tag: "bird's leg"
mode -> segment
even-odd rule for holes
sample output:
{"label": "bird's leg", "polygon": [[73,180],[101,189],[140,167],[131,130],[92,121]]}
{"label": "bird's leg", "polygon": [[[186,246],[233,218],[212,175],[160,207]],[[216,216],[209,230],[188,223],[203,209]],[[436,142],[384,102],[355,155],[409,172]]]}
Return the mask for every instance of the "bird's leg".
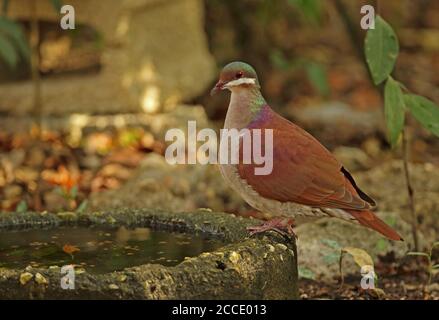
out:
{"label": "bird's leg", "polygon": [[272,230],[278,232],[283,235],[288,234],[286,235],[294,236],[297,240],[297,236],[295,233],[293,229],[294,223],[293,219],[279,218],[276,218],[269,220],[258,226],[252,226],[247,228],[247,229],[250,233],[251,237],[252,235]]}

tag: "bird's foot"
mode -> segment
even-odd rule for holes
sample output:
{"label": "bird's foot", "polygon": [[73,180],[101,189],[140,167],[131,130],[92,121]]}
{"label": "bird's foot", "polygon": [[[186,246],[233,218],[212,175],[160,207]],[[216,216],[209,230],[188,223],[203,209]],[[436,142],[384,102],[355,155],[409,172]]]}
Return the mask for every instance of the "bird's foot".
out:
{"label": "bird's foot", "polygon": [[276,218],[265,222],[261,225],[248,227],[247,229],[250,233],[251,236],[264,232],[272,230],[277,232],[284,236],[286,235],[293,236],[297,239],[297,235],[295,233],[293,229],[294,223],[293,219],[280,218]]}

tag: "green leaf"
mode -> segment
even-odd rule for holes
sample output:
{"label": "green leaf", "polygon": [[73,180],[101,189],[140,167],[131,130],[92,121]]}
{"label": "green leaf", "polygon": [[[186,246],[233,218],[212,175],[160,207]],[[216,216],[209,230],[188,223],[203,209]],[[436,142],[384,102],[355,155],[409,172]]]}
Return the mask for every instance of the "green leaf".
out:
{"label": "green leaf", "polygon": [[15,68],[17,64],[18,60],[18,56],[13,45],[12,44],[9,39],[0,35],[0,58],[2,58],[11,68]]}
{"label": "green leaf", "polygon": [[385,239],[379,239],[377,242],[376,246],[376,250],[379,252],[383,252],[387,249],[388,245],[388,241]]}
{"label": "green leaf", "polygon": [[50,0],[52,4],[52,5],[57,12],[59,13],[61,9],[61,8],[63,5],[63,1],[61,0]]}
{"label": "green leaf", "polygon": [[30,57],[30,51],[29,47],[28,42],[19,24],[5,17],[0,17],[0,36],[2,34],[12,41],[18,49],[22,57],[28,60]]}
{"label": "green leaf", "polygon": [[315,279],[315,273],[311,270],[305,267],[300,267],[298,268],[299,278],[301,278],[313,280]]}
{"label": "green leaf", "polygon": [[404,97],[399,83],[389,76],[385,86],[384,97],[385,106],[384,110],[389,142],[390,142],[393,148],[397,145],[400,136],[403,129],[405,116]]}
{"label": "green leaf", "polygon": [[22,213],[26,211],[27,211],[28,207],[26,201],[22,200],[23,201],[20,201],[16,208],[16,212],[18,213]]}
{"label": "green leaf", "polygon": [[427,253],[419,252],[408,252],[407,255],[410,256],[422,256],[430,258],[430,257]]}
{"label": "green leaf", "polygon": [[324,256],[323,257],[324,262],[327,264],[332,264],[338,262],[340,258],[340,252],[336,252],[338,253],[331,253]]}
{"label": "green leaf", "polygon": [[433,269],[439,269],[439,264],[436,264],[431,267]]}
{"label": "green leaf", "polygon": [[321,65],[317,63],[309,63],[306,67],[307,74],[310,81],[322,96],[328,96],[330,92],[327,75],[325,68]]}
{"label": "green leaf", "polygon": [[274,49],[270,51],[270,61],[273,66],[281,70],[287,70],[291,67],[291,63],[288,60],[283,53],[283,52],[278,49]]}
{"label": "green leaf", "polygon": [[306,19],[311,22],[317,24],[320,22],[321,18],[322,7],[321,0],[288,0],[289,4],[298,8]]}
{"label": "green leaf", "polygon": [[375,29],[369,29],[365,39],[365,53],[367,62],[375,85],[379,85],[390,75],[394,68],[399,51],[399,45],[397,36],[390,25],[383,19],[377,15],[375,23]]}
{"label": "green leaf", "polygon": [[70,195],[71,199],[75,199],[77,197],[78,191],[78,187],[79,186],[75,185],[70,189]]}
{"label": "green leaf", "polygon": [[7,13],[7,12],[9,5],[9,0],[3,0],[2,11],[5,16]]}
{"label": "green leaf", "polygon": [[83,213],[86,209],[88,205],[88,201],[86,200],[82,201],[81,203],[76,210],[77,213]]}
{"label": "green leaf", "polygon": [[59,195],[65,197],[66,195],[66,193],[63,188],[62,188],[58,186],[56,188],[55,186],[54,192]]}
{"label": "green leaf", "polygon": [[404,96],[406,105],[409,109],[414,117],[429,131],[435,135],[439,137],[439,107],[435,103],[424,97],[417,95],[409,94]]}
{"label": "green leaf", "polygon": [[337,241],[328,239],[322,239],[321,242],[327,246],[336,250],[342,249],[341,248],[341,246]]}
{"label": "green leaf", "polygon": [[388,225],[392,227],[396,227],[397,220],[396,217],[392,216],[387,216],[389,217],[384,218],[384,220]]}

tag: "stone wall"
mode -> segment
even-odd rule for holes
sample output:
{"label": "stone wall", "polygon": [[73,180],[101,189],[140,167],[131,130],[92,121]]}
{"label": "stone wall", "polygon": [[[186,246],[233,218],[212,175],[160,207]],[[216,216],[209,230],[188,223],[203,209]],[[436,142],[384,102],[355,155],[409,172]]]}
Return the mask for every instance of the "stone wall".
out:
{"label": "stone wall", "polygon": [[[214,60],[208,51],[206,38],[203,30],[204,18],[203,4],[201,0],[72,0],[68,3],[74,6],[76,15],[76,24],[86,24],[96,29],[103,37],[102,70],[98,73],[69,75],[53,78],[44,78],[42,83],[43,109],[48,114],[83,113],[111,113],[143,111],[152,113],[171,109],[183,101],[189,101],[207,89],[214,82],[215,67]],[[0,112],[7,112],[20,115],[28,114],[32,107],[32,85],[30,81],[0,84]],[[28,0],[15,0],[10,3],[9,14],[13,19],[29,20],[30,12]],[[49,1],[38,1],[38,15],[41,20],[59,23],[60,16],[51,6]]]}

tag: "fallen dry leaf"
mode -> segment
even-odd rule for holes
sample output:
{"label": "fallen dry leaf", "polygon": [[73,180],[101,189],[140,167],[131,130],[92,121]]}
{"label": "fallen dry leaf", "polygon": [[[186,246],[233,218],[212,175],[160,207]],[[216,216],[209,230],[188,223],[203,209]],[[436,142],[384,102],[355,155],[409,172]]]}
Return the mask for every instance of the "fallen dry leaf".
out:
{"label": "fallen dry leaf", "polygon": [[60,165],[56,171],[52,170],[45,170],[42,174],[42,178],[46,181],[52,184],[60,186],[66,190],[69,191],[77,184],[79,180],[79,173],[75,172],[70,172],[64,165]]}
{"label": "fallen dry leaf", "polygon": [[374,265],[373,260],[371,257],[365,250],[357,248],[350,247],[346,247],[341,250],[351,255],[358,266],[362,267],[365,266],[372,266]]}
{"label": "fallen dry leaf", "polygon": [[73,245],[67,244],[65,244],[62,249],[63,249],[63,251],[71,256],[73,260],[73,253],[78,252],[81,250],[77,247]]}

